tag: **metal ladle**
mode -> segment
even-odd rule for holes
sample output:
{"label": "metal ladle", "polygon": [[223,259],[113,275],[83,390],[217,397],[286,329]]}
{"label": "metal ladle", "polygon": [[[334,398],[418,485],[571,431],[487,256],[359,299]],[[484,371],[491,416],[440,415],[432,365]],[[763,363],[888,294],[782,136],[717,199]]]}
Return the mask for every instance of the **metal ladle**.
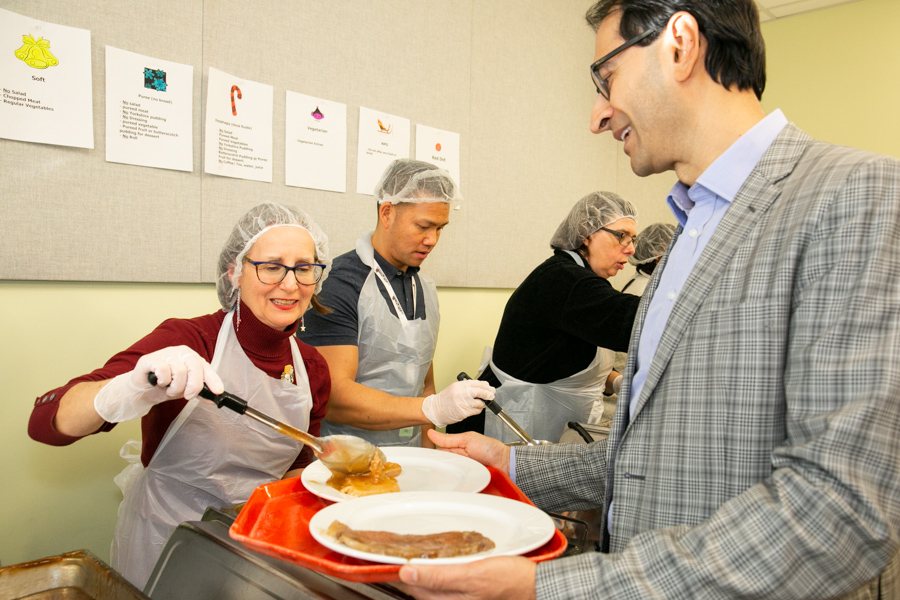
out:
{"label": "metal ladle", "polygon": [[[334,435],[322,437],[316,437],[277,420],[249,406],[247,401],[226,391],[221,394],[214,394],[204,382],[203,388],[198,395],[213,402],[218,408],[227,408],[239,414],[247,416],[283,434],[293,438],[310,447],[321,462],[332,471],[344,474],[358,474],[368,472],[371,460],[377,452],[384,463],[385,455],[375,446],[362,438],[348,435]],[[154,373],[148,373],[148,381],[155,386],[157,379]]]}

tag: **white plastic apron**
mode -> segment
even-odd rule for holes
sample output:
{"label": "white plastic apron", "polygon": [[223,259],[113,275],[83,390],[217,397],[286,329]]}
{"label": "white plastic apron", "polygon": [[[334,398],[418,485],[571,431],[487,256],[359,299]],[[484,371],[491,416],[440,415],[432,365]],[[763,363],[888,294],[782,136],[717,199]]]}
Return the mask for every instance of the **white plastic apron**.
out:
{"label": "white plastic apron", "polygon": [[622,291],[636,296],[642,296],[649,282],[651,277],[639,271],[637,271],[633,278],[623,287]]}
{"label": "white plastic apron", "polygon": [[[281,478],[297,457],[302,444],[244,416],[195,398],[189,401],[169,428],[146,469],[131,465],[125,469],[135,471],[127,477],[111,552],[111,566],[139,589],[144,587],[167,540],[178,524],[186,521],[199,520],[206,508],[231,506],[245,502],[257,486]],[[251,363],[238,342],[232,324],[232,313],[228,313],[220,329],[211,366],[222,378],[226,390],[247,400],[249,406],[304,431],[308,429],[312,398],[302,357],[294,339],[290,338],[296,385],[270,377]]]}
{"label": "white plastic apron", "polygon": [[[502,385],[495,391],[495,399],[506,414],[524,429],[533,439],[554,442],[559,441],[568,421],[587,422],[595,401],[602,398],[607,378],[613,367],[615,356],[613,351],[599,347],[592,362],[580,372],[552,383],[536,384],[523,381],[506,374],[495,365],[491,357],[492,349],[487,347],[481,370],[489,363],[492,371]],[[485,435],[506,442],[521,441],[492,411],[486,411]],[[579,265],[584,266],[582,258],[574,252],[568,252]]]}
{"label": "white plastic apron", "polygon": [[[356,382],[395,396],[422,396],[425,378],[433,360],[439,326],[439,309],[436,288],[431,280],[420,276],[426,308],[426,319],[408,320],[401,306],[396,317],[383,298],[378,286],[376,271],[378,265],[374,258],[370,231],[357,240],[356,251],[363,263],[372,269],[362,287],[357,306],[359,327],[358,343],[359,359]],[[344,434],[359,436],[378,446],[421,446],[420,426],[384,431],[374,431],[323,421],[322,427],[323,435]],[[390,284],[384,283],[393,303],[399,307],[399,302]]]}

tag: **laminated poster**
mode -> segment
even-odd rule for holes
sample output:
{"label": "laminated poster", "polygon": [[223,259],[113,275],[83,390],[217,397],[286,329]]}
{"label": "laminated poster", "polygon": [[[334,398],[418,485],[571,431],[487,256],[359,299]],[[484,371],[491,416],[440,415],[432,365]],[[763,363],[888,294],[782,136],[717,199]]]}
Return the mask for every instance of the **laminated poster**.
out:
{"label": "laminated poster", "polygon": [[346,192],[347,105],[293,92],[287,90],[286,101],[285,163],[285,185],[339,192]]}
{"label": "laminated poster", "polygon": [[374,189],[385,169],[394,160],[400,158],[409,158],[410,136],[410,120],[360,106],[357,181],[357,193],[373,195]]}
{"label": "laminated poster", "polygon": [[193,171],[192,131],[193,66],[174,63],[106,46],[106,161],[186,171]]}
{"label": "laminated poster", "polygon": [[0,8],[0,110],[0,137],[16,140],[85,148],[93,148],[92,80],[90,31],[37,20]]}
{"label": "laminated poster", "polygon": [[205,131],[205,172],[211,174],[259,181],[272,182],[272,166],[273,86],[239,78],[210,67],[208,77]]}
{"label": "laminated poster", "polygon": [[[460,177],[460,134],[417,124],[416,129],[416,159],[432,163],[448,171],[458,186],[461,186]],[[458,205],[453,209],[459,209]]]}

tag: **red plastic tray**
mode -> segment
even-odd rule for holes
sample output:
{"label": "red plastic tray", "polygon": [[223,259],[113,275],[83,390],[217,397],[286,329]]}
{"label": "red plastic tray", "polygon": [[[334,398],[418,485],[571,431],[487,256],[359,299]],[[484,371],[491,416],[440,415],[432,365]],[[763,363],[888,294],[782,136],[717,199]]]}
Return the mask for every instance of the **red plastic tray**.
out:
{"label": "red plastic tray", "polygon": [[[331,550],[318,543],[309,532],[309,521],[316,512],[333,503],[318,497],[303,486],[300,476],[260,486],[253,493],[230,528],[230,536],[255,551],[308,568],[314,571],[346,580],[366,583],[398,580],[400,565],[377,563],[347,556]],[[505,497],[532,504],[506,474],[489,466],[491,481],[481,493]],[[550,560],[563,554],[567,546],[566,537],[556,529],[552,538],[543,546],[524,555],[535,562]]]}

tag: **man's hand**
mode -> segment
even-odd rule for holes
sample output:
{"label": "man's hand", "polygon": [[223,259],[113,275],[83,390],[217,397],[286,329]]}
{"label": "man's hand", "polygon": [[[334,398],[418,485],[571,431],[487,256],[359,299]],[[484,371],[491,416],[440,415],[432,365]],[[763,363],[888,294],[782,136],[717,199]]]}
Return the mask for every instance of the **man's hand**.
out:
{"label": "man's hand", "polygon": [[403,584],[398,585],[402,590],[420,600],[456,599],[465,600],[482,599],[515,600],[534,600],[536,596],[535,588],[536,564],[530,560],[522,557],[501,556],[458,565],[437,566],[405,565],[400,569],[399,575]]}
{"label": "man's hand", "polygon": [[459,434],[445,434],[434,430],[430,430],[426,433],[438,448],[471,458],[487,466],[494,467],[508,474],[509,466],[510,448],[498,440],[473,432],[467,432]]}

